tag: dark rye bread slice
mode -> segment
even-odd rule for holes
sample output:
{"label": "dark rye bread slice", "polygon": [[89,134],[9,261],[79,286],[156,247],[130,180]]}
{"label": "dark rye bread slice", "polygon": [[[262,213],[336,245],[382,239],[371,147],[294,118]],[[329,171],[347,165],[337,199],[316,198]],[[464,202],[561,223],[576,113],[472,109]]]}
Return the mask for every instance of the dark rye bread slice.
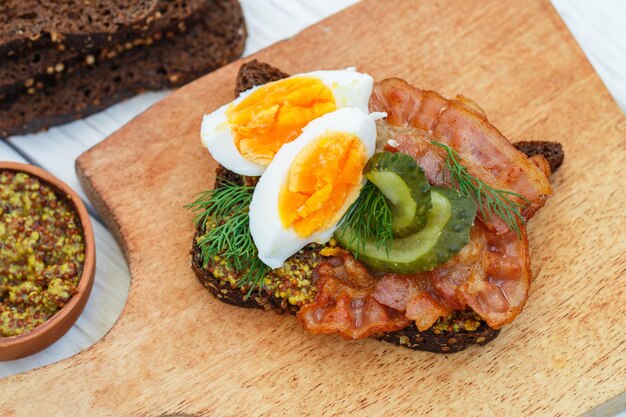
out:
{"label": "dark rye bread slice", "polygon": [[288,77],[289,75],[265,63],[261,63],[255,59],[242,65],[237,76],[235,90],[235,95],[237,96],[241,93],[257,85],[261,85]]}
{"label": "dark rye bread slice", "polygon": [[[473,331],[457,330],[453,327],[449,330],[431,328],[424,332],[419,332],[414,324],[402,330],[381,335],[377,339],[416,350],[430,351],[437,353],[451,353],[460,351],[474,344],[483,345],[496,338],[500,331],[490,328],[485,322],[480,322],[479,326]],[[236,306],[269,310],[274,310],[280,313],[287,312],[295,314],[299,308],[290,304],[285,300],[271,296],[266,291],[254,292],[248,298],[246,289],[234,287],[227,282],[215,277],[204,267],[200,249],[197,243],[197,238],[202,234],[202,230],[198,229],[194,237],[191,252],[191,260],[192,268],[200,282],[220,301]],[[250,88],[286,77],[285,73],[266,64],[253,60],[241,66],[237,79],[235,95]],[[242,177],[220,166],[217,172],[216,187],[221,185],[223,180],[241,184],[252,185],[256,180],[251,177]],[[521,150],[529,156],[533,154],[542,153],[549,160],[550,154],[543,153],[547,148],[541,143],[534,145],[530,141],[530,145],[526,146]],[[461,320],[465,313],[459,312]]]}
{"label": "dark rye bread slice", "polygon": [[37,89],[42,89],[49,79],[58,79],[68,73],[73,66],[80,65],[93,65],[97,60],[111,59],[126,50],[152,44],[155,40],[159,40],[164,37],[171,37],[185,32],[189,27],[198,22],[209,9],[216,6],[216,0],[160,0],[157,9],[161,16],[155,20],[151,29],[146,31],[128,32],[116,42],[112,42],[99,49],[87,49],[83,50],[67,49],[63,44],[59,44],[55,47],[26,49],[0,60],[0,100],[10,98],[23,91],[33,93]]}
{"label": "dark rye bread slice", "polygon": [[[472,331],[461,330],[453,331],[440,330],[433,327],[421,333],[413,324],[401,330],[380,335],[377,339],[410,349],[428,351],[436,353],[452,353],[457,352],[475,344],[483,345],[491,341],[499,334],[499,330],[492,329],[483,322],[482,321],[476,330]],[[267,311],[273,310],[279,313],[297,314],[298,306],[290,304],[284,299],[269,295],[265,290],[253,293],[247,298],[247,289],[234,287],[228,282],[215,277],[204,267],[200,248],[197,244],[197,239],[203,232],[199,229],[195,234],[191,251],[191,266],[198,279],[207,290],[216,298],[225,303],[240,307],[262,309]]]}
{"label": "dark rye bread slice", "polygon": [[32,47],[47,46],[61,43],[69,47],[81,48],[87,46],[107,43],[115,36],[126,31],[136,31],[148,28],[157,16],[159,0],[1,0],[0,5],[0,52],[2,56]]}
{"label": "dark rye bread slice", "polygon": [[214,7],[210,8],[201,21],[189,29],[185,35],[164,39],[148,47],[130,49],[114,59],[98,62],[91,66],[82,68],[70,75],[54,82],[32,95],[21,94],[11,101],[0,104],[0,137],[33,132],[89,115],[123,99],[145,90],[154,90],[179,86],[196,78],[239,57],[244,49],[246,30],[241,8],[237,0],[217,0]]}
{"label": "dark rye bread slice", "polygon": [[543,155],[549,163],[552,174],[560,167],[564,159],[564,152],[561,144],[557,142],[541,141],[520,141],[513,144],[518,150],[530,157],[531,156],[539,154]]}
{"label": "dark rye bread slice", "polygon": [[[475,331],[460,330],[455,332],[432,328],[421,332],[413,325],[399,331],[383,334],[377,339],[415,350],[420,350],[438,353],[450,353],[457,352],[475,344],[482,345],[492,340],[498,335],[499,331],[490,328],[483,321]],[[194,237],[191,252],[191,261],[192,267],[197,277],[204,287],[220,301],[236,306],[269,310],[274,310],[280,313],[287,312],[295,314],[299,307],[289,304],[286,300],[269,295],[265,290],[254,292],[247,298],[247,289],[234,287],[228,282],[215,277],[204,267],[200,249],[197,243],[197,237],[202,234],[202,230],[198,229]],[[239,71],[236,84],[236,95],[250,88],[283,78],[288,75],[279,70],[266,64],[254,60],[242,65]],[[216,186],[219,186],[222,178],[232,182],[241,184],[249,179],[231,172],[222,167],[218,167]]]}
{"label": "dark rye bread slice", "polygon": [[159,26],[166,27],[183,16],[188,15],[196,0],[36,0],[3,0],[0,4],[0,57],[10,56],[30,48],[52,48],[82,51],[92,48],[100,48],[112,43],[126,40],[130,37],[136,37],[138,33],[152,30]]}

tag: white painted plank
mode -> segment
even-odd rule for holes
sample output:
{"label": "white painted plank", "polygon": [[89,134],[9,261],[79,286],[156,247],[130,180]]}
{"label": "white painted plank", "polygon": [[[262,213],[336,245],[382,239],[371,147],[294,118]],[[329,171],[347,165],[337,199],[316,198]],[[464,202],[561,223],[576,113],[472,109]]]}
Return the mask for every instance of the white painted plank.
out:
{"label": "white painted plank", "polygon": [[305,28],[349,6],[358,2],[358,0],[293,1],[271,0],[241,0],[242,7],[248,28],[249,36],[243,56],[249,55],[278,41],[293,36]]}
{"label": "white painted plank", "polygon": [[104,111],[102,111],[91,116],[85,119],[84,118],[85,122],[101,133],[104,137],[108,137],[117,130],[120,126],[119,122],[109,115]]}
{"label": "white painted plank", "polygon": [[282,6],[289,6],[292,10],[305,18],[307,25],[311,25],[354,4],[358,3],[359,0],[325,0],[317,1],[313,0],[293,2],[293,5],[289,4],[292,2],[285,2],[281,0],[270,0],[271,2],[280,4]]}
{"label": "white painted plank", "polygon": [[0,161],[24,162],[26,162],[14,149],[10,147],[7,143],[0,141]]}

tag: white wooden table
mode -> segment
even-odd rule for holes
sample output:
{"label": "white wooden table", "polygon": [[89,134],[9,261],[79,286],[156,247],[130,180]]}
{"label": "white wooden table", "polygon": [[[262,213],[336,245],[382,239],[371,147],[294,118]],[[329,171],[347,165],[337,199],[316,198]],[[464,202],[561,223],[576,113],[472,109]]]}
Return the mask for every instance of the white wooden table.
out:
{"label": "white wooden table", "polygon": [[[82,316],[68,333],[48,349],[24,359],[0,363],[0,377],[24,371],[58,361],[85,349],[101,338],[113,324],[123,308],[130,280],[129,273],[121,251],[80,188],[74,169],[74,162],[78,155],[102,140],[169,92],[159,92],[140,95],[87,118],[39,134],[12,137],[6,142],[0,142],[0,159],[32,163],[42,167],[65,181],[83,197],[90,211],[96,236],[97,256],[96,278],[92,294]],[[626,0],[551,0],[622,109],[626,111]],[[352,4],[358,0],[241,0],[249,31],[245,54],[251,54],[277,41],[293,35],[302,29]]]}

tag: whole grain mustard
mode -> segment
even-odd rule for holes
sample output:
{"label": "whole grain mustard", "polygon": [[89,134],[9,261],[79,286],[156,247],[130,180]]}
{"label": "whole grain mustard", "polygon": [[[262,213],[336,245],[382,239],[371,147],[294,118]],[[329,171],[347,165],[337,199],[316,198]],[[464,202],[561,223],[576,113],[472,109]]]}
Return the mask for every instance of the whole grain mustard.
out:
{"label": "whole grain mustard", "polygon": [[83,234],[77,214],[68,202],[47,184],[25,173],[0,170],[0,337],[15,336],[32,330],[46,321],[62,308],[76,292],[85,259],[85,248]]}

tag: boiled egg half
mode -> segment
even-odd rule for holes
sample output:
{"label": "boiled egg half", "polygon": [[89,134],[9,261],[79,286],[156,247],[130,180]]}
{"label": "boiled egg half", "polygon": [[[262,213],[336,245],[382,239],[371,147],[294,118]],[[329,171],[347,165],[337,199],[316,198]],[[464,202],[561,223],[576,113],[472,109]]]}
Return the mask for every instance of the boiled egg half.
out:
{"label": "boiled egg half", "polygon": [[223,106],[212,113],[204,116],[201,128],[201,140],[216,161],[228,169],[240,175],[255,176],[261,175],[283,145],[296,139],[308,123],[321,116],[341,108],[354,107],[367,113],[369,97],[372,91],[373,81],[372,77],[366,74],[357,72],[353,67],[344,70],[318,71],[300,74],[253,88],[243,93],[231,103]]}
{"label": "boiled egg half", "polygon": [[363,172],[366,163],[375,151],[376,135],[375,120],[384,116],[384,112],[368,114],[357,108],[344,108],[324,115],[310,122],[296,139],[280,148],[261,177],[255,189],[250,207],[250,230],[261,260],[273,269],[282,266],[286,259],[311,242],[325,243],[330,240],[339,222],[350,206],[357,198],[365,182]]}

